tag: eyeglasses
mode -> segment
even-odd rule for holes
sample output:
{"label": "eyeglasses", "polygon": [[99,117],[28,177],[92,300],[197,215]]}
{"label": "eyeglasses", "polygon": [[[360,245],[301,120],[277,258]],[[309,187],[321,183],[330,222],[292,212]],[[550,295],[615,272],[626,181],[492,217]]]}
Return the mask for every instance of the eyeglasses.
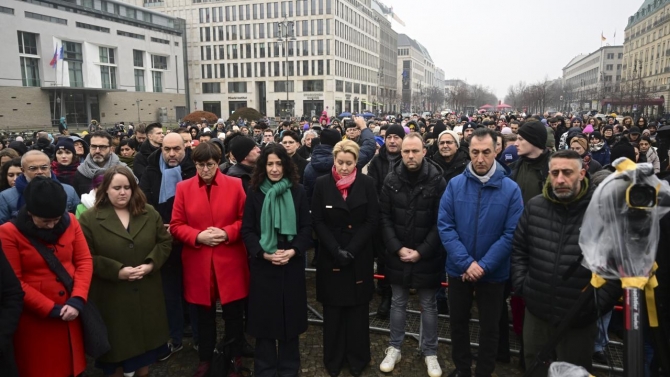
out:
{"label": "eyeglasses", "polygon": [[195,165],[197,169],[202,170],[203,170],[206,168],[208,169],[206,170],[211,170],[218,166],[214,163],[196,163]]}
{"label": "eyeglasses", "polygon": [[50,165],[42,165],[40,166],[29,166],[27,169],[28,171],[33,172],[39,171],[46,172],[50,170]]}
{"label": "eyeglasses", "polygon": [[108,145],[91,145],[90,148],[92,150],[98,150],[103,151],[107,150],[110,146]]}

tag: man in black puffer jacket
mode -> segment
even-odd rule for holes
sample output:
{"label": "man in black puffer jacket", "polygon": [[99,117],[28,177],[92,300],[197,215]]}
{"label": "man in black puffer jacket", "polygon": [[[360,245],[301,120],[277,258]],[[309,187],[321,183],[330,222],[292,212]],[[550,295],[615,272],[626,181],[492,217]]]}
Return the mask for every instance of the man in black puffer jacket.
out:
{"label": "man in black puffer jacket", "polygon": [[436,358],[437,344],[437,315],[436,294],[440,286],[444,263],[445,253],[437,229],[437,216],[440,200],[446,186],[441,169],[428,158],[424,158],[426,153],[422,137],[417,133],[409,133],[402,142],[401,153],[401,161],[395,164],[385,179],[382,187],[380,199],[381,215],[381,232],[385,246],[384,259],[386,266],[386,277],[391,285],[393,297],[390,320],[390,346],[386,351],[386,356],[380,366],[381,372],[391,372],[400,358],[400,351],[405,332],[405,312],[410,289],[416,289],[422,309],[422,350],[430,376],[442,374]]}
{"label": "man in black puffer jacket", "polygon": [[[582,168],[582,159],[575,151],[562,150],[553,154],[549,161],[549,176],[542,195],[535,196],[527,203],[514,235],[511,264],[512,280],[515,292],[524,298],[526,306],[523,334],[525,349],[523,354],[527,366],[532,365],[535,358],[577,301],[585,287],[590,284],[592,273],[580,264],[582,257],[579,239],[582,220],[595,190],[590,186],[586,171]],[[571,321],[571,326],[556,347],[557,361],[565,361],[591,370],[594,341],[597,333],[596,321],[599,316],[610,311],[622,292],[620,281],[608,280],[603,287],[596,289],[598,301],[590,300]],[[546,376],[549,370],[542,364],[532,376]]]}

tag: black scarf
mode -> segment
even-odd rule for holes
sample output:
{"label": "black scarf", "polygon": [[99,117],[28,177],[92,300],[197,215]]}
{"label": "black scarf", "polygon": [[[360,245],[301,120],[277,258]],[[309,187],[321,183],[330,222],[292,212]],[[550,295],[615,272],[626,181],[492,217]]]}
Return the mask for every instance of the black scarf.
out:
{"label": "black scarf", "polygon": [[65,212],[61,217],[60,221],[51,229],[42,229],[36,227],[30,214],[29,215],[25,206],[23,206],[19,211],[17,217],[11,221],[24,236],[28,238],[35,238],[49,245],[55,245],[57,242],[70,225],[70,218],[69,213]]}

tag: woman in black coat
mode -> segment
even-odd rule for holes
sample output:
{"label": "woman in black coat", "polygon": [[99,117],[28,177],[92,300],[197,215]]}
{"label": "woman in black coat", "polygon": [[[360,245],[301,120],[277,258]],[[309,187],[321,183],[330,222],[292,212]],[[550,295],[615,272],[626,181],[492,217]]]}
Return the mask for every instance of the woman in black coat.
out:
{"label": "woman in black coat", "polygon": [[324,318],[323,342],[324,346],[324,363],[330,376],[338,376],[345,361],[347,361],[352,375],[358,377],[371,360],[368,313],[369,304],[374,290],[373,277],[373,248],[371,234],[378,228],[379,208],[374,179],[358,173],[356,167],[359,151],[358,145],[354,141],[346,140],[338,143],[333,148],[334,164],[332,172],[317,179],[312,202],[312,217],[315,231],[323,251],[319,253],[317,264],[317,300],[323,304]]}
{"label": "woman in black coat", "polygon": [[307,306],[304,264],[304,255],[312,245],[312,232],[309,208],[304,188],[298,182],[297,170],[283,146],[276,144],[268,144],[258,159],[251,181],[246,201],[241,231],[250,261],[250,281],[248,305],[247,332],[256,338],[255,348],[254,375],[260,377],[297,376],[300,368],[299,335],[307,330]]}
{"label": "woman in black coat", "polygon": [[24,292],[18,279],[1,249],[0,252],[0,375],[8,377],[17,377],[19,376],[15,361],[13,347],[13,335],[18,325],[23,305]]}

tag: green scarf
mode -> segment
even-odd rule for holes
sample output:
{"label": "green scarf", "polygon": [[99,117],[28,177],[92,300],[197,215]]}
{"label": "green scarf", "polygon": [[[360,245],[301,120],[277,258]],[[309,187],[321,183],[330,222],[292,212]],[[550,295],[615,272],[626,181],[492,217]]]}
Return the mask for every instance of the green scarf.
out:
{"label": "green scarf", "polygon": [[266,195],[263,203],[261,215],[261,230],[260,245],[265,252],[269,254],[273,254],[277,251],[278,234],[286,235],[290,242],[297,233],[295,208],[290,188],[292,184],[286,177],[273,185],[267,177],[260,186],[261,191]]}
{"label": "green scarf", "polygon": [[133,169],[134,159],[134,155],[130,157],[124,157],[120,155],[118,155],[120,161],[126,164],[131,170]]}
{"label": "green scarf", "polygon": [[561,201],[557,199],[553,193],[551,184],[549,176],[545,183],[543,190],[543,196],[547,199],[555,203],[560,204],[567,205],[580,200],[588,191],[590,182],[588,177],[585,177],[582,182],[580,191],[578,195],[568,202]]}

